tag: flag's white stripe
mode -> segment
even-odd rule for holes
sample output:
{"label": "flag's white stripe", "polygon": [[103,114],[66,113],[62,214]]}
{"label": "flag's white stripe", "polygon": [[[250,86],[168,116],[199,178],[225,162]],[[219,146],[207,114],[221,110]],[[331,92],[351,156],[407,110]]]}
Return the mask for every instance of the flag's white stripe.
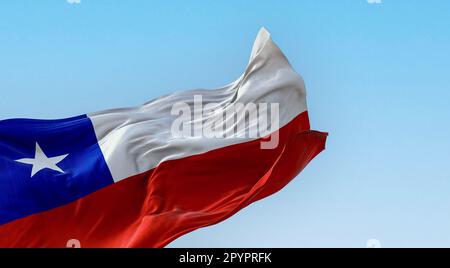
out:
{"label": "flag's white stripe", "polygon": [[237,138],[211,139],[200,137],[175,138],[171,132],[171,125],[177,116],[171,115],[171,110],[174,103],[184,102],[193,107],[193,95],[202,95],[204,106],[208,103],[220,103],[224,108],[231,103],[279,103],[280,115],[280,127],[285,125],[298,115],[307,110],[304,84],[302,78],[294,71],[281,51],[272,41],[268,32],[263,28],[257,36],[246,71],[238,80],[222,88],[210,90],[193,90],[175,93],[159,98],[139,107],[111,110],[90,114],[100,147],[113,176],[115,182],[149,170],[166,160],[178,159],[192,155],[199,154],[230,145],[246,142],[255,138]]}

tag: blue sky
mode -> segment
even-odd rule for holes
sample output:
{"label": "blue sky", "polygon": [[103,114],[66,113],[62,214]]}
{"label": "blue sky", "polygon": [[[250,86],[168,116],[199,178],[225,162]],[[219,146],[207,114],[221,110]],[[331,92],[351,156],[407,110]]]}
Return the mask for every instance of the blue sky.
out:
{"label": "blue sky", "polygon": [[383,247],[420,246],[450,247],[450,71],[450,0],[384,0],[379,4],[370,4],[365,0],[243,1],[141,1],[83,0],[78,4],[70,4],[65,0],[13,0],[0,2],[0,119],[23,117],[36,118],[61,118],[105,109],[138,105],[168,92],[201,87],[217,87],[235,80],[245,68],[253,40],[260,27],[265,26],[306,82],[310,117],[313,129],[330,132],[326,151],[317,157],[295,180],[279,193],[252,205],[223,223],[196,231],[170,244],[176,247],[365,247],[368,239],[377,238]]}

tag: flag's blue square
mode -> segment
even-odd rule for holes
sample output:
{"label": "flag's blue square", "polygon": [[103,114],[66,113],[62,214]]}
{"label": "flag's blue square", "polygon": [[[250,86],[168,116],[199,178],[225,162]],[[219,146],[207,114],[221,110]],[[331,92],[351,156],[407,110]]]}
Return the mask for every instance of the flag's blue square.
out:
{"label": "flag's blue square", "polygon": [[59,120],[46,120],[14,119],[0,121],[0,224],[66,204],[108,185],[113,183],[113,179],[102,154],[90,119],[86,115],[72,118]]}

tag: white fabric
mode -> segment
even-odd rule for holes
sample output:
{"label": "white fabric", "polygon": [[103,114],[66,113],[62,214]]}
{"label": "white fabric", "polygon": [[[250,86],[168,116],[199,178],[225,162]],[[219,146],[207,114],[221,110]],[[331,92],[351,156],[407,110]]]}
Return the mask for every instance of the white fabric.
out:
{"label": "white fabric", "polygon": [[248,141],[255,138],[233,138],[213,139],[200,136],[190,137],[174,137],[171,132],[171,125],[177,116],[170,114],[173,104],[182,101],[193,107],[194,95],[202,95],[204,105],[208,103],[219,103],[223,110],[232,103],[279,103],[280,117],[280,127],[284,126],[301,113],[307,110],[304,83],[301,77],[294,71],[281,51],[272,41],[269,33],[263,28],[259,32],[253,47],[249,63],[243,75],[236,81],[222,88],[210,90],[200,89],[174,93],[154,100],[138,107],[121,109],[109,110],[88,115],[92,121],[99,144],[115,182],[148,171],[164,161],[186,157],[192,155],[199,154],[223,147]]}

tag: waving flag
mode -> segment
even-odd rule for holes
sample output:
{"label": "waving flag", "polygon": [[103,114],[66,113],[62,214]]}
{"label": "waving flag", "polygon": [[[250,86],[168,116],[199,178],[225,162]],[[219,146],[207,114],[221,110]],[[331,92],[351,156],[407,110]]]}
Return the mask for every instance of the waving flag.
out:
{"label": "waving flag", "polygon": [[[195,229],[217,223],[229,217],[244,207],[281,189],[301,171],[324,148],[327,134],[310,130],[303,80],[294,71],[281,51],[272,41],[267,31],[262,28],[255,42],[247,69],[237,81],[218,89],[209,90],[201,89],[174,93],[154,100],[139,107],[111,110],[58,120],[13,119],[0,121],[0,247],[65,247],[69,241],[75,241],[83,247],[162,247],[178,237]],[[259,136],[243,135],[254,127],[264,125],[259,117],[266,111],[272,111],[273,117],[264,124],[271,130]],[[237,103],[248,109],[253,103],[257,109],[257,116],[239,116],[237,109],[231,109]],[[206,135],[205,127],[215,129],[213,137]],[[200,118],[197,104],[201,100]]]}

